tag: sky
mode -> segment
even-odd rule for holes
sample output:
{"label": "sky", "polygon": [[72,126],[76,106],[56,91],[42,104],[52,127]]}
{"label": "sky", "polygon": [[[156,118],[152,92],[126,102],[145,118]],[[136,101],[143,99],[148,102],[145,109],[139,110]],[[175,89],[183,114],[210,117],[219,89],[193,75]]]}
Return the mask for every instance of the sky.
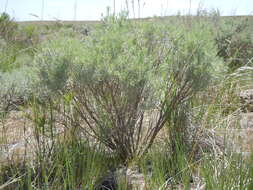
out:
{"label": "sky", "polygon": [[174,15],[178,13],[185,14],[189,13],[194,14],[198,8],[209,10],[218,9],[222,15],[253,15],[253,0],[138,0],[68,0],[0,0],[0,13],[6,12],[18,21],[37,20],[99,20],[105,15],[109,6],[112,14],[115,10],[116,14],[124,10],[129,10],[129,16],[133,18],[159,16],[165,16]]}

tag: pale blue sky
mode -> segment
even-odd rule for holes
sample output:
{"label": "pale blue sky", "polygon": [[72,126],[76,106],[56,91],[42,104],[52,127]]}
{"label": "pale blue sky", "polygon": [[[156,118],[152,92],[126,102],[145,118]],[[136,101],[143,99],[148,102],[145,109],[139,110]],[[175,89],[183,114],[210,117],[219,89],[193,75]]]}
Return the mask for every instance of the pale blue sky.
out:
{"label": "pale blue sky", "polygon": [[[0,0],[0,12],[6,11],[18,21],[27,20],[40,20],[43,15],[43,20],[52,20],[56,19],[65,20],[97,20],[101,19],[101,15],[105,14],[107,6],[111,7],[112,12],[114,9],[114,0],[44,0],[44,9],[42,8],[43,0]],[[246,15],[253,14],[253,0],[140,0],[140,16],[145,17],[157,15],[158,16],[170,15],[175,14],[179,11],[182,13],[188,13],[190,6],[192,14],[200,7],[208,9],[218,8],[222,15]],[[138,0],[133,0],[136,1],[133,12],[132,0],[128,0],[129,4],[130,17],[138,17]],[[116,13],[126,9],[126,0],[115,0],[115,5]],[[34,16],[31,15],[38,15],[38,19]],[[76,6],[76,14],[74,12]]]}

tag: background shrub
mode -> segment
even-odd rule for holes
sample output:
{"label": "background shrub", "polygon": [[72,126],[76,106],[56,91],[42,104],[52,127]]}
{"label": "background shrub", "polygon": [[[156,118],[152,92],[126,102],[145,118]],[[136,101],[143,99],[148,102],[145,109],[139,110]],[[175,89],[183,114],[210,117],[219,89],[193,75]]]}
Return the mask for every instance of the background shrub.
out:
{"label": "background shrub", "polygon": [[64,91],[67,84],[70,80],[71,72],[74,64],[84,57],[82,53],[83,49],[82,44],[78,38],[74,38],[70,36],[66,37],[64,34],[57,37],[53,40],[42,43],[39,48],[36,55],[35,54],[34,65],[35,71],[38,76],[40,80],[39,84],[37,84],[38,88],[39,86],[37,98],[45,96],[53,95]]}
{"label": "background shrub", "polygon": [[7,41],[11,41],[15,39],[15,36],[18,26],[10,17],[7,13],[2,13],[0,16],[0,36]]}
{"label": "background shrub", "polygon": [[0,90],[1,88],[0,95],[1,102],[0,105],[0,111],[7,112],[14,109],[18,109],[18,106],[23,104],[31,98],[33,90],[33,84],[37,79],[31,68],[27,67],[23,67],[23,68],[18,69],[11,72],[0,73]]}
{"label": "background shrub", "polygon": [[219,28],[217,32],[216,42],[219,50],[217,55],[223,58],[227,63],[230,69],[230,71],[233,71],[239,67],[252,64],[253,50],[253,44],[252,27],[252,23],[251,19],[246,18],[246,19],[241,18],[237,20],[235,20],[231,18],[226,18],[228,19],[224,19],[224,21],[220,23]]}

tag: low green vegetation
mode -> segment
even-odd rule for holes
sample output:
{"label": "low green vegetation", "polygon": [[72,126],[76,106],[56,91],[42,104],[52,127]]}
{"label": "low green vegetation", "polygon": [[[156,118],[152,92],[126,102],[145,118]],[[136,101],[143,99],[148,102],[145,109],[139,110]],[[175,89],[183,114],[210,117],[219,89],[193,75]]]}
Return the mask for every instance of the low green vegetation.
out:
{"label": "low green vegetation", "polygon": [[[239,127],[235,121],[240,112],[239,92],[252,86],[253,51],[252,18],[223,18],[216,12],[209,13],[204,11],[195,16],[181,16],[143,20],[129,20],[125,13],[104,18],[101,23],[79,25],[58,23],[52,25],[18,24],[3,12],[0,18],[0,114],[1,123],[0,149],[3,159],[0,169],[0,189],[122,189],[136,189],[128,174],[131,168],[138,168],[138,174],[144,176],[142,180],[146,189],[252,189],[252,160],[235,151],[226,136],[213,132],[217,129],[228,129],[234,122],[234,129]],[[20,112],[25,120],[22,132],[24,137],[21,144],[21,154],[10,156],[3,152],[5,148],[9,149],[10,141],[6,127],[12,113]]]}

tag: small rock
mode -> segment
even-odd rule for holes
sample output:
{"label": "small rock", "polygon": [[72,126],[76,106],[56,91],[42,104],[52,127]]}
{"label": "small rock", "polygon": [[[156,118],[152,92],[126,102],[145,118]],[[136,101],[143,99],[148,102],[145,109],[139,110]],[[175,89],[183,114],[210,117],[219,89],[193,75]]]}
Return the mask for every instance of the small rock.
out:
{"label": "small rock", "polygon": [[246,90],[241,92],[240,95],[239,95],[242,106],[243,113],[244,112],[253,112],[253,89],[249,89],[251,90]]}
{"label": "small rock", "polygon": [[140,171],[138,167],[128,167],[130,168],[123,167],[125,168],[118,169],[115,173],[115,174],[117,177],[118,182],[125,182],[127,186],[127,189],[136,190],[145,190],[146,188],[146,186],[144,174],[140,173]]}
{"label": "small rock", "polygon": [[133,189],[138,190],[144,190],[146,185],[145,182],[145,178],[143,174],[139,172],[139,169],[137,168],[128,168],[126,172],[127,179],[131,185]]}
{"label": "small rock", "polygon": [[251,113],[243,113],[241,116],[240,124],[241,128],[253,128],[253,112],[249,112]]}

